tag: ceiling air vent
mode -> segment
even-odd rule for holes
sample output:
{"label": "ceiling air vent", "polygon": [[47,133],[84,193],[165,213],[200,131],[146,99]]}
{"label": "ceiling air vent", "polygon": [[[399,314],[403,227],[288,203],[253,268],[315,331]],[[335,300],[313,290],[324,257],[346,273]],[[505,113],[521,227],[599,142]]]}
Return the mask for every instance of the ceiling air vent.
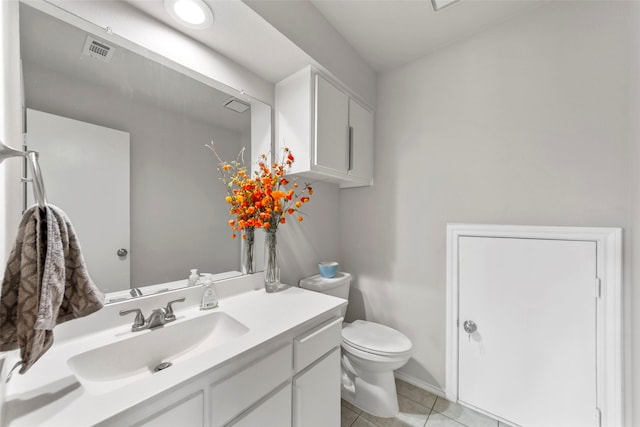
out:
{"label": "ceiling air vent", "polygon": [[224,108],[225,107],[229,109],[238,113],[242,113],[250,109],[250,105],[233,97],[228,99],[227,99],[224,104]]}
{"label": "ceiling air vent", "polygon": [[115,48],[104,43],[104,42],[97,40],[88,35],[83,49],[83,54],[91,57],[108,63],[111,59],[115,50]]}

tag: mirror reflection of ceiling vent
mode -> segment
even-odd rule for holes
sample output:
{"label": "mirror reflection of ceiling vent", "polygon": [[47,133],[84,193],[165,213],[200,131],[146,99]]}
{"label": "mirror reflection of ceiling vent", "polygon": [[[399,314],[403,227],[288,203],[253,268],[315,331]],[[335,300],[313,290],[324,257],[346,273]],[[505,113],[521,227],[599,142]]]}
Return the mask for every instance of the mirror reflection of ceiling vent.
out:
{"label": "mirror reflection of ceiling vent", "polygon": [[102,61],[106,62],[110,61],[115,51],[115,48],[104,43],[88,35],[83,49],[83,54]]}
{"label": "mirror reflection of ceiling vent", "polygon": [[224,104],[224,108],[225,107],[229,109],[238,113],[242,113],[250,109],[250,105],[244,102],[232,97],[232,98],[227,99]]}

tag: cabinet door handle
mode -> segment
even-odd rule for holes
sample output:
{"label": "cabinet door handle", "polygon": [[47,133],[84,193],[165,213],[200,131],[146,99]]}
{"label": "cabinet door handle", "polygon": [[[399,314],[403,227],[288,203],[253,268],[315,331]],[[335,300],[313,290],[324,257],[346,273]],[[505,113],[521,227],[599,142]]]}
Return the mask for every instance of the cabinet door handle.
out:
{"label": "cabinet door handle", "polygon": [[351,171],[353,168],[353,135],[354,131],[352,126],[349,126],[348,133],[348,171]]}

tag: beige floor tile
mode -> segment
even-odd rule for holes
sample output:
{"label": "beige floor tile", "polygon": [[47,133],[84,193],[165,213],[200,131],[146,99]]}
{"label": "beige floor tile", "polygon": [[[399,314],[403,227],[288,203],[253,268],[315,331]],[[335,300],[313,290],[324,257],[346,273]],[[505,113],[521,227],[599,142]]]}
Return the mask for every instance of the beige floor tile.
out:
{"label": "beige floor tile", "polygon": [[433,408],[433,410],[450,418],[462,424],[472,427],[498,427],[498,422],[495,420],[482,414],[476,412],[470,409],[449,401],[443,398],[438,397]]}
{"label": "beige floor tile", "polygon": [[392,418],[380,418],[364,412],[359,417],[363,418],[371,422],[378,427],[423,427],[427,419],[430,409],[404,396],[400,395],[398,399],[400,410],[399,414]]}
{"label": "beige floor tile", "polygon": [[378,427],[377,425],[370,422],[365,419],[361,416],[360,415],[352,425],[351,427]]}
{"label": "beige floor tile", "polygon": [[343,406],[341,409],[341,427],[351,427],[354,422],[358,417],[358,414],[347,408]]}
{"label": "beige floor tile", "polygon": [[396,379],[396,383],[397,393],[410,399],[428,408],[432,408],[438,396],[427,391],[421,389],[404,381]]}
{"label": "beige floor tile", "polygon": [[360,414],[363,412],[362,410],[353,405],[347,401],[343,399],[341,399],[341,406],[344,408],[346,408],[354,412],[359,415]]}
{"label": "beige floor tile", "polygon": [[429,417],[425,426],[426,427],[463,427],[464,425],[457,422],[437,412],[433,411]]}

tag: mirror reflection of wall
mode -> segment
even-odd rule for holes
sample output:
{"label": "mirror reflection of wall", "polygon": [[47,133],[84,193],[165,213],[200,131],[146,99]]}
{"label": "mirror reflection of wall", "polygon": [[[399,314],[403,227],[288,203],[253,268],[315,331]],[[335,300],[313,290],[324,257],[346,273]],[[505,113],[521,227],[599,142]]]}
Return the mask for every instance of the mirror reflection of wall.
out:
{"label": "mirror reflection of wall", "polygon": [[[213,154],[203,146],[213,140],[222,158],[235,158],[241,147],[251,148],[250,109],[242,114],[222,107],[230,96],[153,61],[111,44],[112,52],[108,62],[82,54],[88,33],[21,3],[20,18],[25,103],[27,108],[129,133],[130,137],[130,246],[128,251],[131,265],[130,283],[96,283],[106,292],[186,279],[191,268],[204,272],[238,271],[240,264],[239,241],[229,239],[228,208],[224,201],[225,190],[219,182]],[[108,219],[110,206],[104,200],[103,188],[97,187],[92,191],[65,188],[93,210],[106,211]],[[86,246],[80,224],[87,223],[89,227],[100,228],[100,223],[94,219],[74,218],[73,212],[67,212],[76,226],[82,245]],[[45,183],[56,173],[57,166],[40,157]],[[56,204],[56,195],[47,187],[49,202]],[[118,246],[105,250],[111,257],[117,257]]]}

